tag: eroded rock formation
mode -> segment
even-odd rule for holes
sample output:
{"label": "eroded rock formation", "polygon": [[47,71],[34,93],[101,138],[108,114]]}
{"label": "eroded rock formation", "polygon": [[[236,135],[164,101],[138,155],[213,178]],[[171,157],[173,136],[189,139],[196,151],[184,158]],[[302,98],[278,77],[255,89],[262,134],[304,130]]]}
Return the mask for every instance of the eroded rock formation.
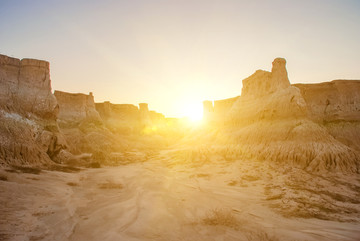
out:
{"label": "eroded rock formation", "polygon": [[39,164],[50,163],[52,158],[56,156],[58,152],[67,145],[59,132],[56,120],[58,113],[58,107],[56,99],[51,91],[51,85],[49,67],[49,63],[45,61],[32,59],[18,59],[0,55],[0,159],[0,164]]}
{"label": "eroded rock formation", "polygon": [[285,66],[286,62],[284,58],[278,58],[273,61],[272,72],[270,72],[259,70],[249,77],[243,80],[243,87],[241,96],[237,100],[232,107],[229,113],[228,120],[234,123],[250,123],[264,119],[268,120],[273,119],[300,118],[304,117],[306,114],[306,104],[298,88],[291,86],[287,74]]}
{"label": "eroded rock formation", "polygon": [[243,157],[268,160],[279,162],[292,163],[302,168],[312,171],[324,171],[359,172],[360,162],[360,132],[359,117],[359,86],[358,81],[347,81],[343,80],[313,85],[298,84],[291,86],[287,75],[285,59],[278,58],[273,61],[272,72],[259,70],[249,77],[243,80],[243,87],[241,96],[237,98],[229,111],[223,113],[215,119],[217,125],[221,122],[227,126],[222,130],[223,135],[217,135],[218,142],[236,143],[236,150],[229,151]]}
{"label": "eroded rock formation", "polygon": [[334,81],[315,84],[295,84],[295,86],[300,89],[302,95],[306,101],[309,118],[325,127],[334,138],[344,144],[360,152],[360,80],[334,80]]}
{"label": "eroded rock formation", "polygon": [[97,110],[103,120],[113,119],[120,120],[128,120],[130,121],[135,120],[139,118],[139,109],[135,105],[129,104],[113,104],[108,101],[101,103],[95,103],[96,110]]}
{"label": "eroded rock formation", "polygon": [[360,80],[334,80],[334,81],[315,84],[294,84],[294,86],[300,89],[302,95],[306,102],[310,118],[318,122],[351,121],[360,121]]}
{"label": "eroded rock formation", "polygon": [[34,115],[46,119],[56,119],[57,113],[57,104],[56,99],[51,92],[51,84],[49,70],[49,63],[45,61],[32,59],[22,59],[22,60],[2,55],[0,55],[0,106],[7,111],[14,111],[23,115]]}
{"label": "eroded rock formation", "polygon": [[140,111],[138,107],[134,105],[130,104],[113,104],[108,101],[101,103],[96,103],[95,106],[107,128],[114,132],[126,134],[133,132],[139,128]]}
{"label": "eroded rock formation", "polygon": [[54,94],[59,104],[59,113],[58,118],[60,123],[69,124],[71,125],[78,124],[85,121],[90,122],[102,122],[99,114],[95,108],[94,98],[92,93],[90,91],[89,95],[84,94],[80,93],[69,93],[55,90]]}

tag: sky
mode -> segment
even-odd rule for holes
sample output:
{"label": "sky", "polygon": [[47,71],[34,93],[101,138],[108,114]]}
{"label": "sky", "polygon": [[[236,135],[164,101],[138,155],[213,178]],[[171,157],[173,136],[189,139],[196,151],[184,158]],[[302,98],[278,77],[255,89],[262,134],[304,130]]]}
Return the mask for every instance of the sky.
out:
{"label": "sky", "polygon": [[53,0],[0,0],[0,53],[17,58],[32,58],[50,61],[50,71],[53,89],[76,93],[94,92],[96,102],[110,101],[114,103],[124,103],[137,104],[143,102],[149,103],[149,108],[170,117],[180,117],[202,112],[202,101],[230,98],[241,94],[242,80],[259,69],[270,70],[273,59],[277,57],[286,57],[289,78],[291,83],[314,83],[339,79],[360,79],[360,0],[262,0],[117,0],[87,1]]}

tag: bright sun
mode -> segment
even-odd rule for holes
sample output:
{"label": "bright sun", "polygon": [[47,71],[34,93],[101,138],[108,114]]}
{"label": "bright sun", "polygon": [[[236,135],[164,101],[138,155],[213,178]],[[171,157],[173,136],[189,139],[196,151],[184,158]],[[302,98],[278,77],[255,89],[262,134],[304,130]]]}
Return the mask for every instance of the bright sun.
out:
{"label": "bright sun", "polygon": [[184,116],[188,117],[192,122],[199,122],[202,120],[203,116],[203,109],[201,101],[200,103],[189,103],[184,106],[184,111],[183,109],[184,115]]}

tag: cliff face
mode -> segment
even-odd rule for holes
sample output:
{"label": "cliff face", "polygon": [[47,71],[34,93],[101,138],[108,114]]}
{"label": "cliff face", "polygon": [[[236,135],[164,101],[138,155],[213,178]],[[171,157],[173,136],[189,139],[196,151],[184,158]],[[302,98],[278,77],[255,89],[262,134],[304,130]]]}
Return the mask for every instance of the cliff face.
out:
{"label": "cliff face", "polygon": [[30,59],[23,59],[21,60],[2,55],[0,55],[0,83],[1,87],[0,92],[0,105],[4,110],[17,112],[26,115],[35,115],[41,118],[55,120],[57,116],[57,104],[56,99],[51,92],[51,84],[49,70],[49,63],[45,61]]}
{"label": "cliff face", "polygon": [[0,164],[38,164],[51,163],[51,160],[66,144],[58,130],[56,120],[58,112],[58,107],[56,99],[51,92],[51,84],[49,70],[49,63],[45,61],[30,59],[18,59],[0,55],[0,156]]}
{"label": "cliff face", "polygon": [[334,80],[334,81],[316,84],[294,84],[294,86],[300,89],[302,95],[306,101],[309,117],[315,121],[320,122],[349,121],[360,121],[360,80]]}
{"label": "cliff face", "polygon": [[136,129],[140,128],[139,125],[140,113],[139,108],[134,105],[130,104],[113,104],[107,101],[102,103],[95,103],[96,109],[99,113],[101,118],[107,127],[109,129],[114,132],[126,134],[132,132]]}
{"label": "cliff face", "polygon": [[55,95],[59,105],[59,113],[58,118],[60,122],[64,124],[68,123],[75,124],[79,124],[84,121],[97,122],[102,122],[99,114],[95,108],[94,98],[91,92],[89,95],[78,93],[76,94],[59,91],[55,91],[54,95]]}
{"label": "cliff face", "polygon": [[103,120],[106,120],[111,118],[120,120],[124,120],[128,119],[129,121],[131,120],[135,120],[139,118],[139,109],[135,105],[129,104],[113,104],[108,101],[101,103],[95,103],[96,110],[98,111],[100,115]]}
{"label": "cliff face", "polygon": [[295,84],[295,86],[300,89],[302,95],[306,101],[309,118],[318,123],[322,124],[335,139],[357,151],[360,151],[360,80],[334,80],[334,81],[317,84]]}

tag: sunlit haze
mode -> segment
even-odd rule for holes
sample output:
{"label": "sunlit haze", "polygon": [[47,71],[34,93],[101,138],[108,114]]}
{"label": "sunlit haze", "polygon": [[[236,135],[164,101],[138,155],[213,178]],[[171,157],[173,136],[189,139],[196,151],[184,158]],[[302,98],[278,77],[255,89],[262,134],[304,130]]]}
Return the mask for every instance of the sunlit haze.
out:
{"label": "sunlit haze", "polygon": [[287,61],[287,68],[291,83],[319,82],[342,78],[347,79],[360,79],[359,61],[360,45],[360,2],[327,0],[311,1],[233,1],[222,0],[160,1],[135,0],[129,1],[2,1],[0,3],[0,53],[14,57],[43,59],[51,62],[51,76],[53,89],[71,92],[94,93],[96,103],[108,100],[114,103],[126,103],[137,104],[143,102],[149,103],[149,108],[165,114],[168,117],[181,117],[186,116],[192,119],[199,119],[202,115],[202,101],[234,97],[241,94],[241,80],[250,75],[258,68],[270,70],[272,60],[276,57],[284,57]]}

